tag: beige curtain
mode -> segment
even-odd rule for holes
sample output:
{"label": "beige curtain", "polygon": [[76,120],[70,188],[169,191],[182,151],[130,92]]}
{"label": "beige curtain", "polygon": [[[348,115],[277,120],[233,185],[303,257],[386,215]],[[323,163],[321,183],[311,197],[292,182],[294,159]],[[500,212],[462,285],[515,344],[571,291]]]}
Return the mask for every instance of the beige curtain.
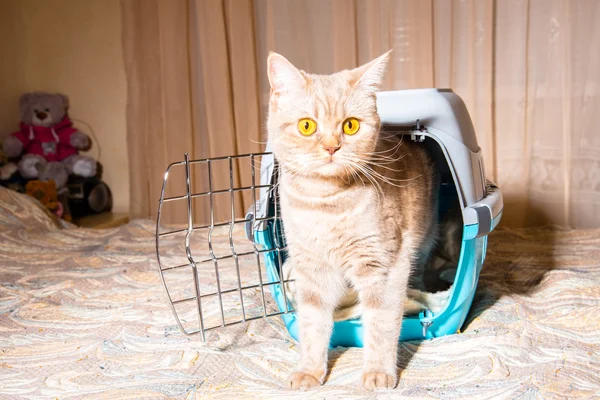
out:
{"label": "beige curtain", "polygon": [[[487,175],[501,186],[505,199],[504,224],[517,226],[553,223],[578,227],[600,226],[600,133],[593,120],[600,107],[600,0],[207,0],[122,0],[125,53],[129,87],[128,138],[130,146],[132,211],[140,216],[154,213],[164,169],[169,162],[179,160],[185,150],[195,158],[259,151],[268,92],[264,63],[269,50],[280,52],[301,68],[319,74],[357,66],[393,47],[394,51],[384,89],[431,87],[450,87],[464,99],[470,111],[485,158]],[[228,170],[219,169],[215,180],[225,185],[229,182]],[[234,165],[237,178],[248,176],[248,165]],[[240,197],[235,205],[241,212],[250,202]],[[199,191],[207,182],[196,181]],[[198,205],[196,213],[206,209],[206,205]],[[224,218],[228,211],[218,211]]]}
{"label": "beige curtain", "polygon": [[[251,2],[246,1],[122,0],[124,52],[128,85],[128,143],[132,168],[130,172],[131,188],[131,213],[135,216],[155,216],[165,170],[170,163],[183,161],[185,152],[189,153],[191,160],[222,156],[260,152],[261,131],[257,82],[258,76],[254,42],[253,11]],[[250,165],[248,161],[233,160],[233,186],[230,181],[229,162],[225,160],[211,164],[211,185],[207,163],[194,164],[191,169],[192,193],[225,190],[231,187],[249,186],[251,182]],[[229,220],[233,208],[236,220],[242,219],[251,202],[251,192],[235,193],[233,201],[229,193],[214,194],[212,200],[217,222]],[[186,224],[187,203],[177,200],[163,206],[163,221],[176,224]],[[177,166],[170,171],[165,197],[182,196],[185,192],[185,168]],[[209,224],[210,196],[201,196],[194,199],[192,206],[195,226]]]}

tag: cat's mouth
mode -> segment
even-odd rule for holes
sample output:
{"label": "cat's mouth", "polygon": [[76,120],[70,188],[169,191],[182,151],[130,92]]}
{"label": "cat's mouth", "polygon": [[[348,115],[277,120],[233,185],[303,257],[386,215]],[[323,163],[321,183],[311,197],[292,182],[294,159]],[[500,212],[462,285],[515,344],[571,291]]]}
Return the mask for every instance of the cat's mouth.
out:
{"label": "cat's mouth", "polygon": [[325,176],[333,176],[340,175],[343,171],[343,166],[336,157],[328,157],[323,160],[321,165],[318,169],[321,174]]}
{"label": "cat's mouth", "polygon": [[323,164],[324,166],[339,165],[338,159],[333,154],[332,156],[328,156],[323,158]]}

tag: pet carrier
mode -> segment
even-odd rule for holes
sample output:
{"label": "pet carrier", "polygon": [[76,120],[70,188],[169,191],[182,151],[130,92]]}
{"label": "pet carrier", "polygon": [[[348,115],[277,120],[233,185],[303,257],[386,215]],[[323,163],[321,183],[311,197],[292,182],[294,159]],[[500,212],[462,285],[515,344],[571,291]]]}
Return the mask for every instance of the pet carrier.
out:
{"label": "pet carrier", "polygon": [[[186,155],[185,161],[171,164],[166,172],[158,212],[156,242],[160,273],[179,329],[186,334],[201,333],[203,340],[206,331],[258,318],[280,315],[291,336],[298,340],[298,321],[285,290],[288,282],[282,270],[286,255],[278,206],[277,164],[267,143],[266,153],[190,161]],[[433,155],[442,177],[440,196],[441,214],[454,202],[460,207],[462,218],[462,246],[445,307],[435,313],[429,310],[404,318],[400,340],[414,340],[431,338],[455,333],[463,324],[471,306],[486,252],[487,236],[497,225],[501,219],[503,204],[501,193],[497,186],[485,178],[483,159],[467,109],[458,95],[447,89],[420,89],[412,90],[378,92],[377,105],[383,129],[398,136],[398,140],[412,140],[422,143]],[[330,346],[362,347],[363,328],[360,319],[336,321]],[[161,262],[160,243],[162,238],[179,233],[184,235],[186,260],[178,265],[166,266]],[[187,227],[170,231],[161,227],[161,212],[165,202],[180,201],[187,203]],[[187,294],[175,300],[165,274],[176,269],[191,269],[192,278],[185,278],[194,284]],[[164,197],[169,170],[176,166],[185,168],[186,190],[184,196]],[[215,223],[214,217],[213,196],[219,193],[229,193],[231,200],[231,214],[228,222]],[[210,223],[199,226],[193,223],[192,200],[198,197],[210,197]],[[197,261],[193,256],[191,237],[194,232],[201,229],[208,230],[209,257]],[[211,164],[225,160],[229,165],[230,184],[228,188],[214,190]],[[193,193],[190,183],[191,167],[195,164],[207,165],[208,188],[204,192]],[[213,252],[212,233],[219,226],[228,227],[229,254],[218,256]],[[234,260],[237,285],[228,290],[221,289],[219,263]],[[250,160],[251,184],[235,186],[233,175],[233,161]],[[234,209],[234,193],[247,190],[252,196],[252,206],[243,219],[236,219]],[[253,257],[254,267],[258,269],[259,282],[251,285],[244,284],[239,259],[243,256]],[[233,242],[233,232],[237,224],[243,224],[251,247],[243,252],[237,251]],[[257,312],[251,316],[246,308],[244,292],[252,289],[259,291]],[[203,301],[218,298],[217,321],[208,327],[205,320],[209,313]],[[187,312],[187,318],[193,321],[191,330],[185,327],[176,306],[183,303],[192,303],[193,312]],[[202,269],[211,265],[211,277],[217,284],[203,291],[200,287]],[[237,293],[239,298],[233,307],[224,306],[223,295],[227,293]],[[264,289],[269,288],[276,306],[269,309]],[[237,308],[239,317],[226,319],[226,314]]]}

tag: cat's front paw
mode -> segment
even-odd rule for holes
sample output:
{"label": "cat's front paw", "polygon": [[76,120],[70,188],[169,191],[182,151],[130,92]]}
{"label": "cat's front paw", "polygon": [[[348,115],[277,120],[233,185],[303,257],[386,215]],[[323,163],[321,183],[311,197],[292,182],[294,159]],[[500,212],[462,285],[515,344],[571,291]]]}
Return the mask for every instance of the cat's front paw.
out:
{"label": "cat's front paw", "polygon": [[297,390],[305,391],[310,389],[321,385],[320,381],[314,376],[308,373],[300,371],[292,373],[287,379],[287,386],[292,389]]}
{"label": "cat's front paw", "polygon": [[371,391],[381,388],[391,389],[395,388],[397,383],[397,379],[395,376],[389,375],[383,372],[371,371],[373,372],[364,372],[362,375],[361,381],[364,388]]}

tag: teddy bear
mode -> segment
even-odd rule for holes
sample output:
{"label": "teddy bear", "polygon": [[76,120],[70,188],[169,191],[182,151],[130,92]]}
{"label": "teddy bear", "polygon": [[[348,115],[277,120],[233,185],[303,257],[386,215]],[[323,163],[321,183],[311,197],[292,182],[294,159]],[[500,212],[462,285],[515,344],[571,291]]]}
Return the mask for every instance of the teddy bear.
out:
{"label": "teddy bear", "polygon": [[[74,128],[72,122],[67,115],[69,103],[68,98],[64,95],[56,93],[33,92],[23,94],[19,101],[21,122],[19,131],[6,138],[3,143],[3,151],[8,158],[21,158],[18,164],[18,170],[24,179],[39,179],[41,170],[45,172],[44,180],[62,181],[63,176],[74,175],[85,177],[94,177],[97,172],[97,162],[90,157],[79,154],[79,150],[87,150],[90,146],[91,142],[88,136]],[[51,174],[60,175],[55,177]]]}
{"label": "teddy bear", "polygon": [[57,190],[57,186],[53,180],[44,181],[38,180],[32,180],[26,183],[26,193],[35,198],[51,212],[60,218],[70,222],[72,219],[66,198],[61,198],[61,194]]}

